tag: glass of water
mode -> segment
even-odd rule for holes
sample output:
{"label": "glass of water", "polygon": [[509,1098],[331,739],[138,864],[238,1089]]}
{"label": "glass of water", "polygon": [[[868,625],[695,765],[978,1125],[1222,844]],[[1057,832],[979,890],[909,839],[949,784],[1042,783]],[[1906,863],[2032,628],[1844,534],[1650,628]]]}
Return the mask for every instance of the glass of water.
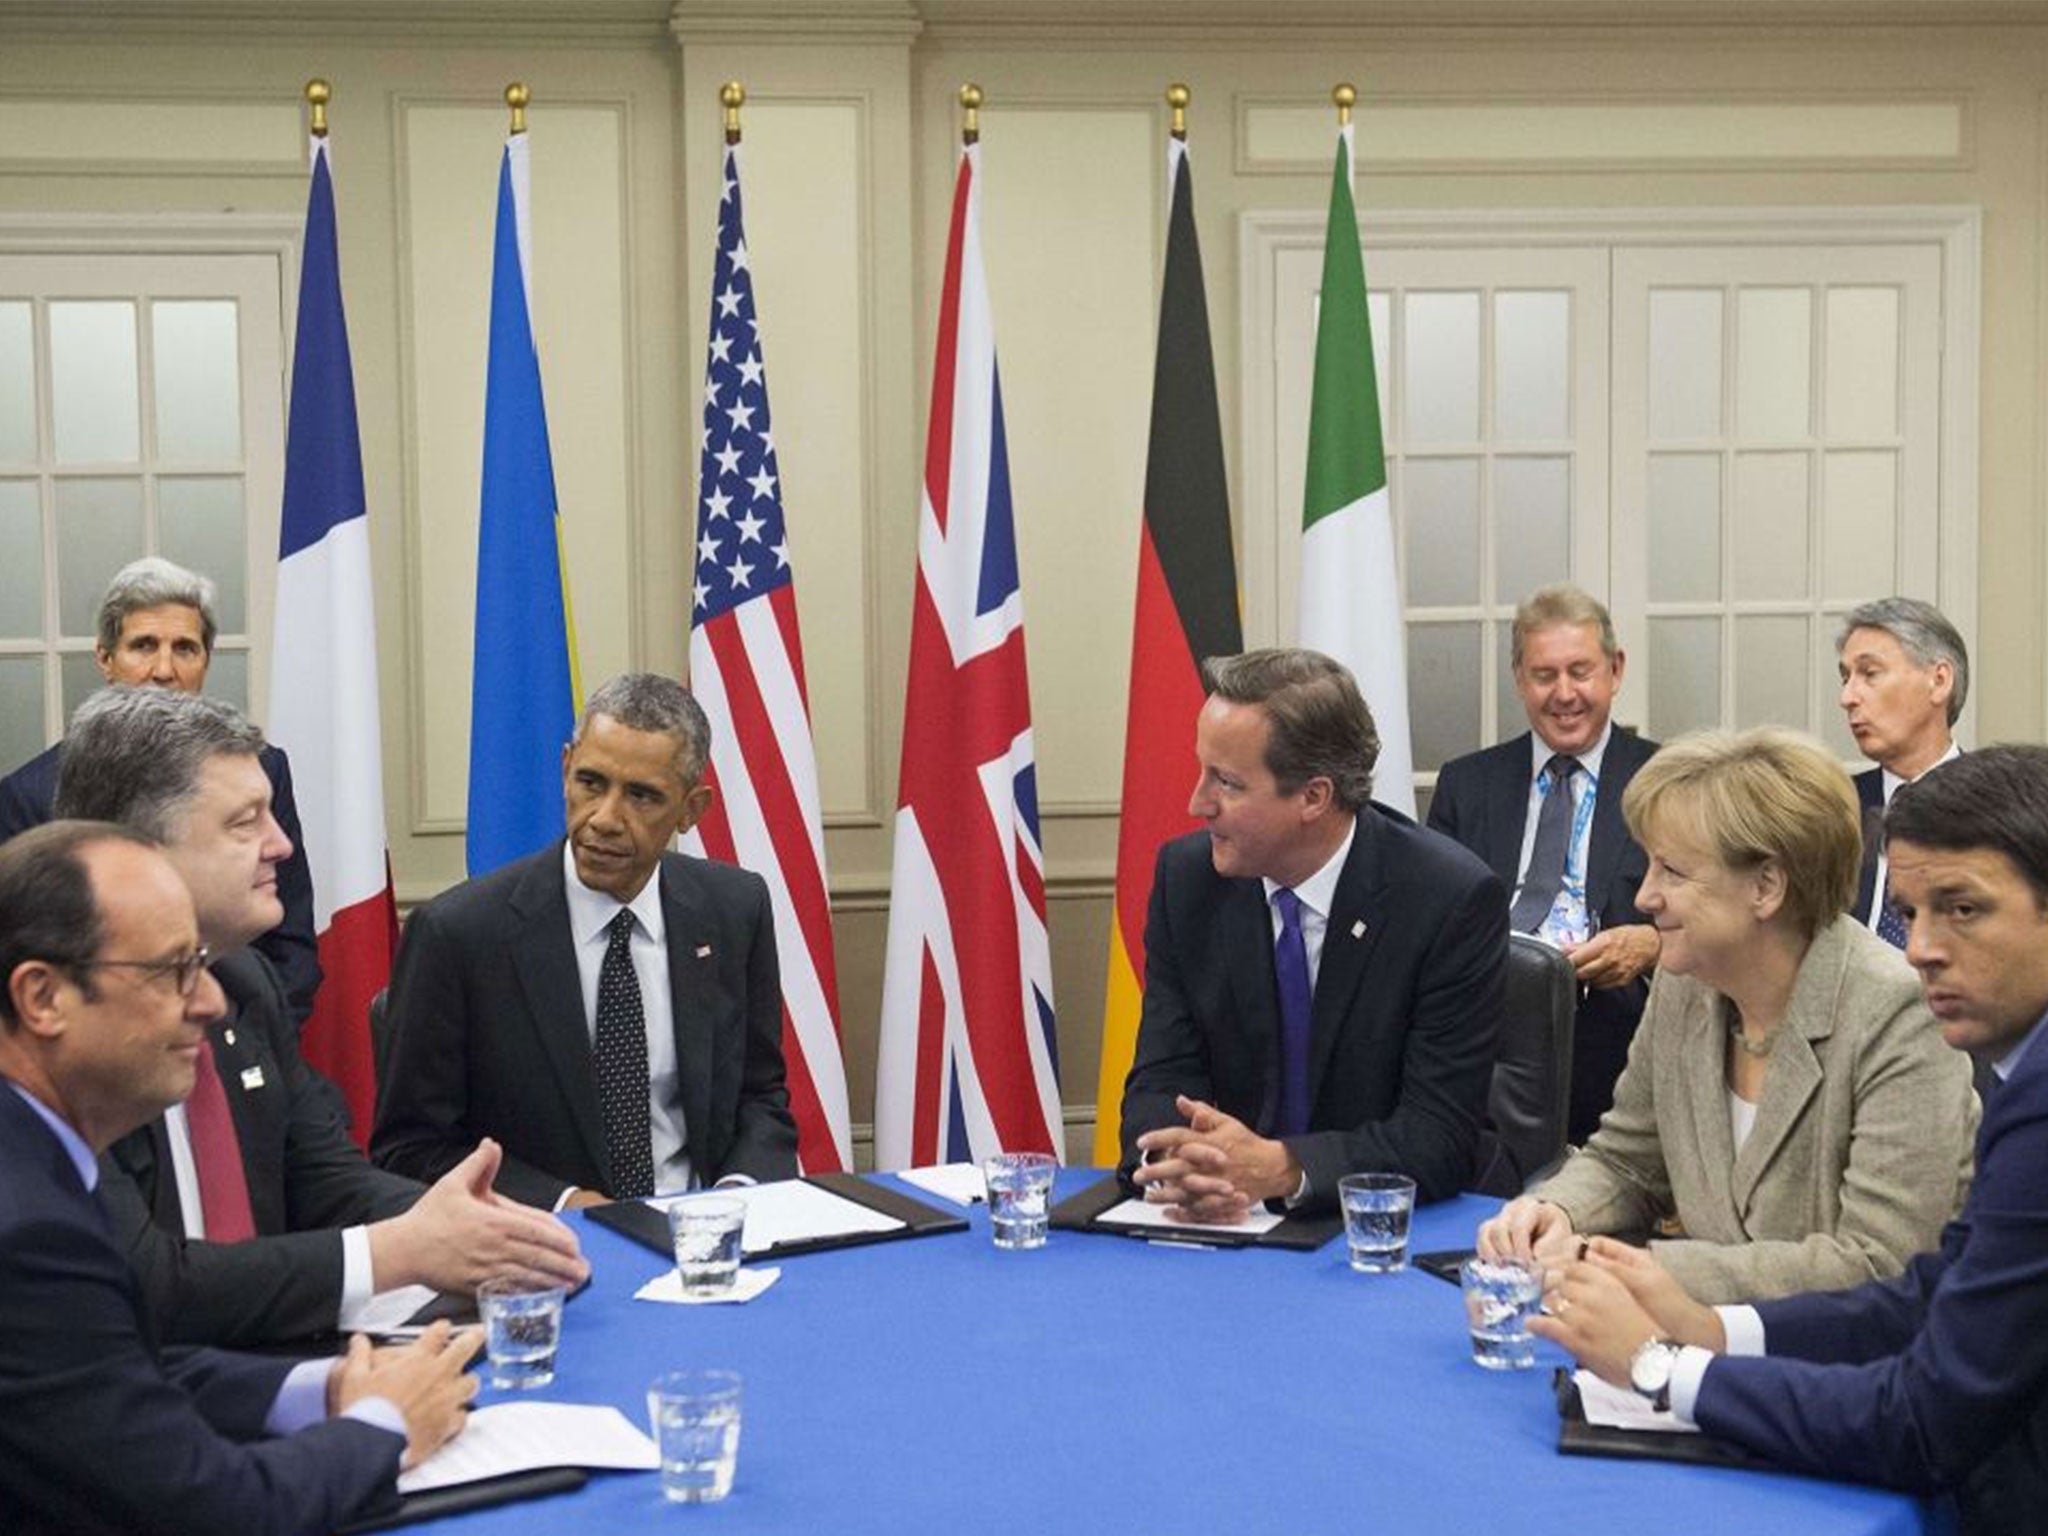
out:
{"label": "glass of water", "polygon": [[713,1503],[726,1497],[733,1484],[741,1426],[742,1379],[737,1372],[712,1369],[688,1369],[668,1372],[651,1383],[648,1392],[649,1415],[659,1452],[663,1495],[673,1502]]}
{"label": "glass of water", "polygon": [[1544,1278],[1539,1267],[1516,1260],[1491,1261],[1475,1257],[1461,1264],[1460,1277],[1475,1363],[1492,1370],[1529,1369],[1535,1362],[1535,1342],[1527,1325],[1542,1303]]}
{"label": "glass of water", "polygon": [[565,1290],[558,1286],[533,1285],[519,1279],[493,1278],[479,1286],[476,1299],[485,1326],[491,1385],[503,1389],[539,1388],[554,1380]]}
{"label": "glass of water", "polygon": [[742,1259],[746,1203],[740,1198],[724,1195],[699,1195],[676,1201],[667,1210],[681,1286],[685,1294],[696,1296],[720,1295],[732,1290]]}
{"label": "glass of water", "polygon": [[1391,1273],[1407,1267],[1409,1230],[1416,1192],[1416,1182],[1403,1175],[1384,1173],[1359,1173],[1342,1176],[1337,1187],[1345,1224],[1351,1268],[1363,1273]]}
{"label": "glass of water", "polygon": [[1050,1155],[1041,1152],[997,1153],[982,1162],[994,1246],[1004,1249],[1029,1249],[1041,1247],[1046,1243],[1051,1189],[1056,1163]]}

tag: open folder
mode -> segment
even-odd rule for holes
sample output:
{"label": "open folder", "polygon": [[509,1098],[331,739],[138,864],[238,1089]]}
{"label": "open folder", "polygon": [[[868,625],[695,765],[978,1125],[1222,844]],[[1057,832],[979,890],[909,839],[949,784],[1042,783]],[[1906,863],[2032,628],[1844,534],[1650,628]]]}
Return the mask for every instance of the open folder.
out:
{"label": "open folder", "polygon": [[1702,1433],[1671,1433],[1653,1429],[1635,1429],[1589,1423],[1579,1389],[1570,1372],[1559,1367],[1552,1378],[1560,1417],[1559,1450],[1560,1454],[1660,1460],[1690,1464],[1764,1470],[1774,1468],[1774,1463],[1739,1445]]}
{"label": "open folder", "polygon": [[1154,1218],[1142,1221],[1119,1219],[1118,1209],[1128,1198],[1116,1177],[1112,1174],[1054,1206],[1050,1214],[1050,1225],[1056,1229],[1114,1234],[1154,1241],[1186,1242],[1235,1247],[1255,1246],[1307,1251],[1319,1248],[1342,1229],[1342,1217],[1335,1214],[1324,1217],[1285,1216],[1262,1230],[1162,1223]]}
{"label": "open folder", "polygon": [[[750,1233],[744,1248],[748,1261],[777,1259],[818,1251],[968,1229],[967,1219],[851,1173],[821,1173],[782,1183],[802,1187],[806,1205],[817,1214],[811,1226],[780,1224],[774,1240],[760,1245]],[[585,1217],[665,1256],[673,1256],[673,1242],[665,1206],[630,1200],[587,1208]],[[782,1185],[751,1186],[772,1196]],[[720,1192],[747,1196],[747,1189]]]}

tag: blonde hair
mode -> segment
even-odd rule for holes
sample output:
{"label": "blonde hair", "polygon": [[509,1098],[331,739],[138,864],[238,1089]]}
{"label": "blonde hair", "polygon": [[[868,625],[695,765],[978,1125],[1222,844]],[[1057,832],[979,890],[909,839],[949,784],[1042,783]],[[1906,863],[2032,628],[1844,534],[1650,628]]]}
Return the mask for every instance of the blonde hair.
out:
{"label": "blonde hair", "polygon": [[1762,727],[1739,733],[1715,731],[1688,734],[1664,746],[1633,778],[1623,796],[1622,811],[1632,835],[1647,846],[1657,828],[1683,828],[1695,835],[1724,867],[1746,871],[1775,860],[1785,875],[1784,909],[1809,940],[1853,904],[1863,855],[1859,803],[1849,775],[1816,739],[1782,727]]}

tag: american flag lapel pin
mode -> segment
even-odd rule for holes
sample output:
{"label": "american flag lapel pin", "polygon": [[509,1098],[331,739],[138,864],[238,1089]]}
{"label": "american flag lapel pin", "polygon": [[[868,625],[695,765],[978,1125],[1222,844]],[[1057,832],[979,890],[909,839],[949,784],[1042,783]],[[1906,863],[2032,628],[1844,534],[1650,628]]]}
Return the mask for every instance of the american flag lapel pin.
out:
{"label": "american flag lapel pin", "polygon": [[712,946],[705,944],[696,946],[695,955],[697,959],[707,959],[711,957],[712,953]]}
{"label": "american flag lapel pin", "polygon": [[264,1086],[265,1078],[261,1066],[252,1066],[243,1070],[241,1074],[241,1085],[244,1090],[252,1092],[260,1089]]}

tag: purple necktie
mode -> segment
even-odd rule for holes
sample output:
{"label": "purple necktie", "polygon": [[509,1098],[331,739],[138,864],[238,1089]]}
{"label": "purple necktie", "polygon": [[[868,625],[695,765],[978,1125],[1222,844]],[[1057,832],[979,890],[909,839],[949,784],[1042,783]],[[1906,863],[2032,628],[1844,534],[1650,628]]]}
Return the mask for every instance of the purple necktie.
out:
{"label": "purple necktie", "polygon": [[1276,1131],[1281,1137],[1307,1132],[1309,1115],[1308,1066],[1312,990],[1301,920],[1301,901],[1293,890],[1281,887],[1271,897],[1281,917],[1281,926],[1274,950],[1280,1014],[1280,1075]]}

